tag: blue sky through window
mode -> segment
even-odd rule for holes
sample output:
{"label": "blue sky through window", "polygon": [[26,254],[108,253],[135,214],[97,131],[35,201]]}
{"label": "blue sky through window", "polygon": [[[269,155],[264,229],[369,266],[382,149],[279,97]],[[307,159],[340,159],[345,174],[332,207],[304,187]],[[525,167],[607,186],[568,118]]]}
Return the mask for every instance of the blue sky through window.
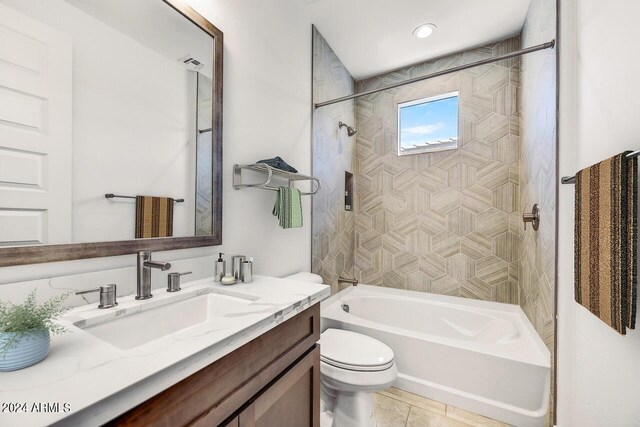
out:
{"label": "blue sky through window", "polygon": [[400,147],[407,149],[416,148],[415,145],[425,148],[424,142],[435,142],[439,140],[448,140],[451,138],[458,139],[458,96],[455,95],[450,97],[438,100],[428,101],[424,103],[406,106],[400,108]]}

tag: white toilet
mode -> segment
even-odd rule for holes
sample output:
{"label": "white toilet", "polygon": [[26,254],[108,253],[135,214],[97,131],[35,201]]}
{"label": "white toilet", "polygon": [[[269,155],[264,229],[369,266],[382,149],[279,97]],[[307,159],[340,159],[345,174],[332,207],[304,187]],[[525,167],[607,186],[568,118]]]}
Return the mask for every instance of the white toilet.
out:
{"label": "white toilet", "polygon": [[[392,385],[397,376],[397,368],[394,361],[394,353],[390,347],[376,339],[356,332],[329,328],[322,333],[320,342],[321,360],[321,427],[376,427],[373,409],[373,392],[383,390]],[[311,273],[300,272],[283,278],[318,283],[323,283],[321,276]]]}
{"label": "white toilet", "polygon": [[397,377],[397,370],[392,349],[380,341],[362,334],[338,329],[327,329],[322,334],[320,342],[321,358],[321,427],[375,427],[376,423],[374,418],[372,393],[390,387]]}

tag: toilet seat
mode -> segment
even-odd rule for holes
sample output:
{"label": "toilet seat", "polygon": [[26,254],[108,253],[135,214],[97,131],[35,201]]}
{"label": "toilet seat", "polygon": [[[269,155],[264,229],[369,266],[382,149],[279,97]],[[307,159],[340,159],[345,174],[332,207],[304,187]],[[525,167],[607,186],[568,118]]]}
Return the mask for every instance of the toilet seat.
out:
{"label": "toilet seat", "polygon": [[350,371],[365,372],[372,372],[383,371],[391,368],[394,364],[394,354],[392,349],[383,343],[371,337],[359,333],[343,330],[330,328],[324,331],[321,336],[320,344],[321,354],[320,358],[322,362],[334,367]]}

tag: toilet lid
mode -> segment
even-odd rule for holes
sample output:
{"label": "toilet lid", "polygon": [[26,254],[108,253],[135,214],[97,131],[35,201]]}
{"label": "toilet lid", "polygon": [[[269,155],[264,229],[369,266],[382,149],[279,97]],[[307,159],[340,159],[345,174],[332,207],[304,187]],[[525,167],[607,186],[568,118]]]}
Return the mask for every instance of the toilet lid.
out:
{"label": "toilet lid", "polygon": [[320,342],[321,360],[326,363],[340,368],[358,371],[378,371],[387,369],[393,365],[394,354],[392,349],[385,344],[371,337],[359,333],[337,329],[328,329],[322,333]]}

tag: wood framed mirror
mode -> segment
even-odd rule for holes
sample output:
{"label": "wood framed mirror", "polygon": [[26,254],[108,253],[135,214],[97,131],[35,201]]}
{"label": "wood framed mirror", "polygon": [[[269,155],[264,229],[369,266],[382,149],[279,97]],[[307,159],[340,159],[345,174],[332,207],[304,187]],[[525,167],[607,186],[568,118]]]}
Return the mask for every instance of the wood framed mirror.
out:
{"label": "wood framed mirror", "polygon": [[[160,251],[218,245],[222,244],[222,150],[223,32],[181,0],[116,0],[105,3],[99,0],[54,0],[45,4],[34,0],[0,0],[0,31],[6,35],[6,49],[0,50],[0,267],[123,255],[145,250]],[[140,233],[146,224],[154,226]]]}

